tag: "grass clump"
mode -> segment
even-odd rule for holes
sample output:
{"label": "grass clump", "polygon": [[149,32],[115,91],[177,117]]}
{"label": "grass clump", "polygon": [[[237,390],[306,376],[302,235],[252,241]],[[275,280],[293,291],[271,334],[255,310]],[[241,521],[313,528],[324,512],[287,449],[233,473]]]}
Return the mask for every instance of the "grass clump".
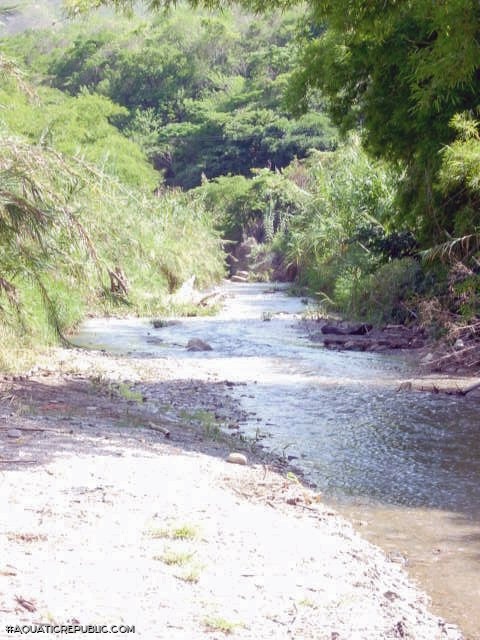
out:
{"label": "grass clump", "polygon": [[150,537],[157,539],[186,540],[193,540],[199,537],[199,531],[197,527],[189,524],[185,524],[183,525],[176,525],[166,528],[152,529],[149,533]]}
{"label": "grass clump", "polygon": [[317,609],[317,605],[311,600],[308,598],[304,598],[298,602],[298,604],[304,607],[313,609]]}
{"label": "grass clump", "polygon": [[203,622],[206,630],[211,632],[218,631],[226,635],[232,635],[237,627],[238,628],[245,626],[241,623],[236,623],[219,616],[210,616],[205,618]]}
{"label": "grass clump", "polygon": [[217,441],[221,436],[220,424],[212,412],[202,409],[198,409],[193,412],[181,411],[181,417],[191,423],[199,427],[204,431],[205,437]]}
{"label": "grass clump", "polygon": [[172,550],[166,550],[163,554],[153,558],[162,562],[168,566],[182,566],[187,565],[191,561],[195,554],[194,552],[180,552]]}
{"label": "grass clump", "polygon": [[176,578],[184,582],[191,584],[197,584],[200,579],[201,567],[193,567],[179,574],[175,574]]}
{"label": "grass clump", "polygon": [[128,402],[143,403],[143,395],[139,392],[132,389],[124,383],[120,383],[117,388],[117,394]]}

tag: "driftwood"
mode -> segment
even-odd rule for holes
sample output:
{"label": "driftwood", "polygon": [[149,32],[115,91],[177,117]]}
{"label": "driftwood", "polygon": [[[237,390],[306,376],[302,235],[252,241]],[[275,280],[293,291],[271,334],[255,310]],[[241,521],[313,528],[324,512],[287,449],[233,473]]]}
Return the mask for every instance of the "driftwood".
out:
{"label": "driftwood", "polygon": [[112,294],[119,295],[128,295],[128,281],[124,272],[120,267],[116,266],[114,270],[109,270],[108,272],[110,279],[110,290]]}
{"label": "driftwood", "polygon": [[37,460],[33,460],[13,459],[0,459],[0,464],[11,464],[13,463],[18,464],[16,463],[25,464],[37,464],[38,462]]}
{"label": "driftwood", "polygon": [[447,360],[454,358],[458,359],[463,357],[467,353],[479,348],[478,345],[472,345],[468,347],[449,353],[427,363],[430,367],[438,364]]}
{"label": "driftwood", "polygon": [[462,381],[453,379],[424,379],[421,378],[417,379],[402,381],[396,391],[423,391],[435,393],[440,393],[450,395],[464,396],[478,388],[480,388],[480,382],[477,378],[474,383],[462,385]]}
{"label": "driftwood", "polygon": [[221,299],[222,299],[223,295],[223,294],[217,291],[214,292],[209,294],[200,299],[198,303],[198,306],[207,306],[210,304],[214,304]]}
{"label": "driftwood", "polygon": [[[44,429],[42,428],[36,428],[15,426],[14,429],[19,431],[32,432],[40,432],[53,431],[51,430]],[[7,427],[0,427],[0,430],[9,430],[13,428],[11,427],[5,426]]]}
{"label": "driftwood", "polygon": [[166,437],[164,438],[169,438],[170,436],[170,431],[166,428],[156,424],[152,422],[148,422],[148,428],[157,431],[161,433]]}
{"label": "driftwood", "polygon": [[21,596],[16,595],[15,598],[16,602],[21,606],[28,611],[34,613],[37,609],[37,608],[36,604],[32,601],[27,600]]}

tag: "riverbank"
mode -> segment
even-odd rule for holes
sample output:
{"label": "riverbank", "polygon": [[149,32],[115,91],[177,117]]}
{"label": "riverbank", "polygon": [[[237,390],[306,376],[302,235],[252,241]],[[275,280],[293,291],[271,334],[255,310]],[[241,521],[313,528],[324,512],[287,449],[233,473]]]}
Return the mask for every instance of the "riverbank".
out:
{"label": "riverbank", "polygon": [[424,329],[414,324],[410,326],[398,325],[373,326],[366,323],[355,322],[334,318],[321,318],[313,320],[302,320],[301,329],[312,342],[323,344],[326,349],[342,351],[355,351],[379,353],[404,353],[409,357],[417,374],[410,378],[399,381],[398,391],[412,390],[463,396],[472,394],[480,397],[480,377],[479,373],[480,353],[480,343],[476,335],[459,328],[453,333],[460,336],[455,343],[447,339],[432,341]]}
{"label": "riverbank", "polygon": [[[1,501],[8,506],[1,518],[0,607],[5,624],[132,624],[141,638],[220,638],[229,632],[240,638],[365,639],[410,638],[418,640],[461,638],[460,632],[430,614],[425,596],[410,582],[400,566],[364,540],[315,493],[301,484],[276,458],[270,458],[257,446],[225,432],[235,433],[242,411],[228,393],[234,383],[211,375],[199,380],[193,364],[166,359],[113,357],[101,353],[57,349],[29,375],[1,382]],[[247,455],[248,466],[229,464],[224,459],[233,449]]]}

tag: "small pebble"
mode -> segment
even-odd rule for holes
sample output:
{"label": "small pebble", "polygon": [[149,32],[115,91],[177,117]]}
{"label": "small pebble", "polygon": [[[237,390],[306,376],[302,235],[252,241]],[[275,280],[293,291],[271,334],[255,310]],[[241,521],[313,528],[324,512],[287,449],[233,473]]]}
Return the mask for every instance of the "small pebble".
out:
{"label": "small pebble", "polygon": [[7,431],[7,436],[10,438],[18,438],[22,437],[22,433],[20,430],[16,429],[11,429]]}
{"label": "small pebble", "polygon": [[230,463],[243,465],[247,465],[247,458],[244,454],[238,453],[230,453],[227,458],[226,461]]}

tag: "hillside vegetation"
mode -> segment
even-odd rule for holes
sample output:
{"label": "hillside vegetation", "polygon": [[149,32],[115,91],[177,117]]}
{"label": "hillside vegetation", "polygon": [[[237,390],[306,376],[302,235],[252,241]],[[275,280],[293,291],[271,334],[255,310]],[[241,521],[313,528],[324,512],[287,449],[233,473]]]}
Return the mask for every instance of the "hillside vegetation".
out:
{"label": "hillside vegetation", "polygon": [[[5,258],[4,317],[17,317],[19,306],[12,300],[29,299],[31,287],[58,315],[58,296],[43,292],[22,272],[29,259],[44,282],[80,282],[78,298],[85,305],[105,303],[112,270],[118,267],[131,285],[120,297],[133,310],[155,308],[167,289],[174,290],[183,277],[195,272],[203,284],[218,278],[224,266],[219,238],[231,246],[252,234],[261,244],[260,253],[271,251],[300,285],[309,287],[325,304],[354,316],[384,322],[424,322],[436,336],[460,321],[475,331],[480,285],[478,255],[480,149],[477,48],[480,19],[478,5],[469,0],[432,5],[424,0],[415,5],[313,2],[307,12],[294,2],[203,3],[202,10],[183,5],[166,13],[157,11],[168,4],[157,0],[143,3],[149,11],[126,16],[109,11],[109,7],[130,7],[127,1],[70,0],[67,4],[73,16],[89,11],[81,20],[59,19],[57,3],[45,3],[56,20],[47,30],[21,30],[22,15],[7,20],[10,35],[2,40],[2,67],[6,74],[0,94],[5,176],[19,163],[12,194],[28,193],[28,204],[53,213],[32,236],[26,211],[16,212],[28,230],[28,256]],[[10,216],[4,245],[15,245],[22,232],[10,223],[12,204],[6,201],[3,215]],[[82,316],[79,311],[63,311],[62,328]],[[21,153],[38,160],[23,167]],[[33,188],[39,179],[46,180],[47,188]],[[64,251],[62,233],[72,239]],[[79,293],[88,281],[89,295]],[[42,171],[56,161],[56,170]],[[90,10],[104,6],[103,14]]]}

